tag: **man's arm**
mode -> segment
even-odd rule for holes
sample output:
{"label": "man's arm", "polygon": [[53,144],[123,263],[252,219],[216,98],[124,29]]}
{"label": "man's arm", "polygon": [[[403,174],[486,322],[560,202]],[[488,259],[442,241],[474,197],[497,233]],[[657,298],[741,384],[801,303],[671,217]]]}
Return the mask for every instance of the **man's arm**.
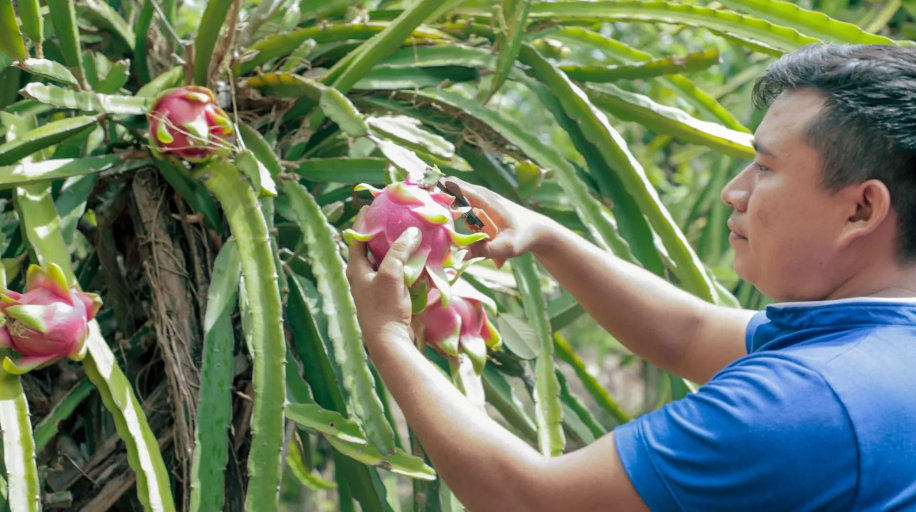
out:
{"label": "man's arm", "polygon": [[745,331],[753,311],[716,306],[690,294],[648,271],[601,250],[553,220],[510,201],[487,189],[449,178],[458,182],[471,204],[484,210],[499,232],[493,239],[475,243],[469,247],[473,254],[498,260],[511,258],[530,251],[593,318],[631,351],[663,369],[696,382],[705,383],[722,367],[746,354]]}
{"label": "man's arm", "polygon": [[623,469],[611,434],[578,451],[555,458],[544,457],[475,407],[417,350],[410,340],[411,302],[403,277],[404,263],[419,244],[418,232],[411,227],[394,243],[376,273],[369,262],[365,244],[357,241],[351,245],[347,272],[367,348],[374,364],[442,478],[462,503],[474,512],[531,512],[581,511],[648,512]]}
{"label": "man's arm", "polygon": [[556,222],[549,221],[541,231],[532,251],[535,257],[546,269],[600,325],[635,354],[665,370],[695,382],[704,383],[727,364],[747,354],[745,342],[746,327],[754,311],[713,305],[681,289],[650,272],[600,249]]}

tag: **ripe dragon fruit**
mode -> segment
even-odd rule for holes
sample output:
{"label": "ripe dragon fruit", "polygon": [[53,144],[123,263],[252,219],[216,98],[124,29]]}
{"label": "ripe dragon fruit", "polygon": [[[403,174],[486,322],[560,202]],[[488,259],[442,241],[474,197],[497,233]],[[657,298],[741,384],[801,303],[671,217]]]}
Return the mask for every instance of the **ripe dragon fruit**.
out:
{"label": "ripe dragon fruit", "polygon": [[4,369],[10,373],[21,374],[51,363],[62,356],[79,361],[85,357],[87,347],[85,343],[89,333],[88,322],[95,317],[103,303],[98,295],[79,291],[74,287],[68,287],[66,279],[60,267],[51,262],[46,270],[36,265],[31,265],[26,276],[27,292],[21,294],[7,289],[0,296],[0,320],[2,324],[0,331],[0,345],[14,350],[20,354],[15,362],[8,357],[3,360]]}
{"label": "ripe dragon fruit", "polygon": [[481,374],[486,363],[487,347],[497,350],[501,347],[501,336],[488,318],[485,308],[495,315],[496,305],[491,299],[477,290],[465,280],[459,278],[452,285],[452,300],[444,306],[438,290],[430,290],[426,309],[413,320],[413,327],[417,337],[417,343],[421,350],[428,344],[445,357],[457,361],[460,352],[467,354],[477,375]]}
{"label": "ripe dragon fruit", "polygon": [[451,296],[449,282],[444,268],[462,263],[466,251],[453,252],[452,244],[463,247],[487,237],[485,233],[462,234],[456,233],[454,220],[461,216],[469,208],[452,208],[455,197],[448,194],[423,188],[418,182],[409,178],[405,181],[393,183],[380,190],[365,184],[358,185],[355,190],[370,190],[374,198],[360,224],[342,233],[349,244],[355,239],[367,243],[376,262],[381,263],[391,245],[408,227],[415,226],[421,231],[421,244],[405,265],[405,279],[415,299],[419,296],[421,300],[414,302],[414,313],[422,312],[426,302],[429,280],[441,295],[442,304],[448,305]]}
{"label": "ripe dragon fruit", "polygon": [[226,112],[217,105],[215,95],[208,89],[197,85],[165,90],[156,100],[148,115],[151,150],[158,159],[168,155],[174,155],[188,161],[198,163],[206,162],[216,156],[228,156],[231,152],[231,144],[234,140],[235,130]]}

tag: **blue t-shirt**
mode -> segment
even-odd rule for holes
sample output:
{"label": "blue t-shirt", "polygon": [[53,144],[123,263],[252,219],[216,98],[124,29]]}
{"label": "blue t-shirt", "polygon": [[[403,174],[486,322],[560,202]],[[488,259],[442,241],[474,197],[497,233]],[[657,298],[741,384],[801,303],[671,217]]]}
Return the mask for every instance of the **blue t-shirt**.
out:
{"label": "blue t-shirt", "polygon": [[748,355],[723,368],[694,394],[614,429],[618,452],[631,482],[652,512],[865,512],[916,511],[916,301],[879,299],[846,299],[811,303],[787,303],[771,305],[754,316],[747,329]]}

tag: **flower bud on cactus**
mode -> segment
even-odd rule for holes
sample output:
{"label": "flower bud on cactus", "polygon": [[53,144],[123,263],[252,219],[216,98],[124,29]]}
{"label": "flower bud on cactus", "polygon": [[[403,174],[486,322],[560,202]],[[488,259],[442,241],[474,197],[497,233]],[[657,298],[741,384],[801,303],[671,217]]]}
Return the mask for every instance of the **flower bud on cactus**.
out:
{"label": "flower bud on cactus", "polygon": [[486,307],[495,314],[496,306],[492,299],[481,293],[466,281],[459,279],[452,284],[452,299],[447,305],[443,305],[439,291],[434,289],[429,292],[427,307],[421,314],[414,318],[413,324],[419,346],[429,345],[445,357],[457,361],[460,352],[464,352],[470,360],[476,374],[481,374],[486,362],[487,346],[496,350],[501,347],[501,337],[487,316]]}
{"label": "flower bud on cactus", "polygon": [[149,112],[148,117],[150,134],[149,141],[154,154],[158,157],[173,155],[192,162],[199,163],[205,162],[216,156],[228,156],[231,152],[231,144],[234,140],[235,130],[226,112],[217,105],[215,97],[209,89],[197,86],[189,86],[167,90],[160,95]]}
{"label": "flower bud on cactus", "polygon": [[66,278],[59,266],[51,263],[46,270],[36,265],[30,266],[27,275],[27,292],[21,294],[7,289],[0,296],[0,309],[3,325],[0,329],[0,345],[17,351],[20,356],[15,362],[8,357],[3,360],[4,369],[10,373],[21,374],[51,363],[62,356],[75,360],[83,360],[87,347],[85,342],[89,333],[88,322],[94,318],[102,304],[98,295],[79,291],[74,287],[68,287]]}
{"label": "flower bud on cactus", "polygon": [[[344,231],[343,235],[350,244],[354,239],[367,243],[376,263],[380,264],[393,243],[409,226],[417,227],[421,233],[421,244],[405,265],[405,279],[408,286],[412,287],[426,299],[429,280],[440,294],[443,305],[448,305],[451,296],[449,282],[444,268],[460,264],[466,251],[454,252],[452,245],[463,247],[487,237],[485,233],[463,234],[456,233],[454,220],[461,216],[468,208],[451,208],[455,197],[436,191],[431,192],[409,179],[402,182],[393,183],[380,190],[365,184],[358,185],[355,190],[370,190],[374,198],[360,224]],[[415,303],[413,312],[418,313],[426,306],[426,301],[422,299],[419,304]]]}

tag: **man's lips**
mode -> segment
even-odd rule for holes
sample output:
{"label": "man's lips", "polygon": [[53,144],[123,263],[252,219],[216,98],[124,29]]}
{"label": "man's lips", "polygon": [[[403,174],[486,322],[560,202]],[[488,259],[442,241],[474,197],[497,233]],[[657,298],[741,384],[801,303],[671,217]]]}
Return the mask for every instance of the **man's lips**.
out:
{"label": "man's lips", "polygon": [[748,238],[743,235],[741,231],[735,226],[735,222],[730,219],[727,221],[727,225],[731,232],[729,238],[732,239],[746,240]]}

